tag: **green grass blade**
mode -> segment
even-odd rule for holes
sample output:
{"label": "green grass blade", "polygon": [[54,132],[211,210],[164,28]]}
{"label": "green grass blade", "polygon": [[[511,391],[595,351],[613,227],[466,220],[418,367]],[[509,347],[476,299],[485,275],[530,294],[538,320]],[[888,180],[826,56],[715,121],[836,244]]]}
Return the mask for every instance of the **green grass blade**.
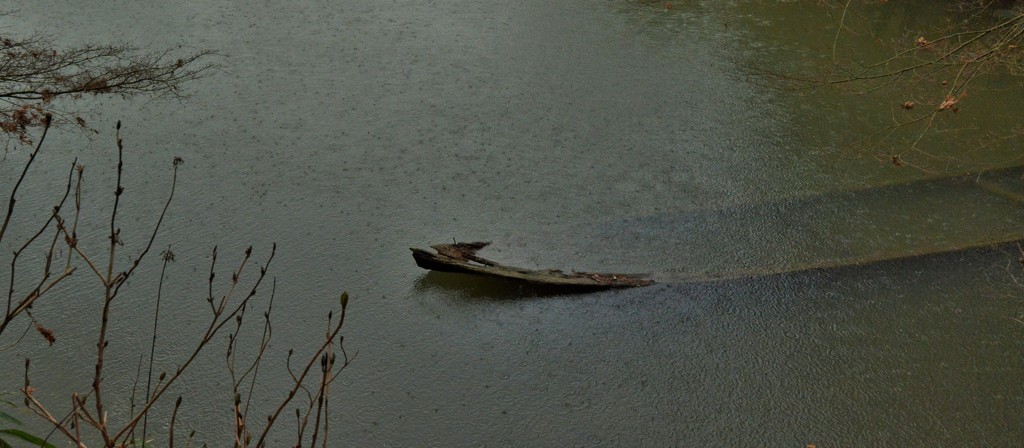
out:
{"label": "green grass blade", "polygon": [[[0,422],[7,422],[16,426],[20,426],[24,424],[20,421],[11,415],[4,412],[0,412]],[[0,448],[4,448],[1,445]]]}
{"label": "green grass blade", "polygon": [[0,435],[8,435],[13,437],[30,443],[34,446],[45,448],[56,448],[55,446],[47,442],[43,439],[23,431],[15,429],[4,429],[0,431]]}

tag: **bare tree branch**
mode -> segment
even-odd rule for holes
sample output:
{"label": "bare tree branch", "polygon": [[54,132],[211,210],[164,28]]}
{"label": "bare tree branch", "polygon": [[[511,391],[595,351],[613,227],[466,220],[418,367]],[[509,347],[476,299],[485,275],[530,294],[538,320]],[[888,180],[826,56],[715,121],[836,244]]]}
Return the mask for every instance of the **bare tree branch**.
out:
{"label": "bare tree branch", "polygon": [[148,52],[126,45],[102,45],[88,44],[71,48],[60,48],[44,36],[35,35],[27,37],[0,36],[0,132],[26,142],[32,142],[28,131],[32,128],[42,126],[47,113],[58,117],[60,124],[73,124],[85,127],[85,120],[74,114],[69,102],[91,95],[118,95],[122,97],[141,95],[182,98],[187,96],[182,89],[183,84],[201,77],[216,66],[210,61],[215,52],[208,50],[189,52],[178,49]]}

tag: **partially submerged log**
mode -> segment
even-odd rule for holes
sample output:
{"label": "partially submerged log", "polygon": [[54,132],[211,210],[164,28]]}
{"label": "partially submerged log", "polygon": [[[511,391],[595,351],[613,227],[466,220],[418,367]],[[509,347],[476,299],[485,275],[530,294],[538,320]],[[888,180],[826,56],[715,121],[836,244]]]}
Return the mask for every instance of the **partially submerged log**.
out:
{"label": "partially submerged log", "polygon": [[411,247],[417,265],[425,269],[437,271],[469,274],[502,278],[534,284],[563,288],[571,290],[593,290],[647,286],[655,283],[644,275],[634,274],[575,272],[567,273],[557,270],[532,270],[508,266],[477,256],[476,252],[490,244],[486,242],[440,244],[431,246],[437,253]]}

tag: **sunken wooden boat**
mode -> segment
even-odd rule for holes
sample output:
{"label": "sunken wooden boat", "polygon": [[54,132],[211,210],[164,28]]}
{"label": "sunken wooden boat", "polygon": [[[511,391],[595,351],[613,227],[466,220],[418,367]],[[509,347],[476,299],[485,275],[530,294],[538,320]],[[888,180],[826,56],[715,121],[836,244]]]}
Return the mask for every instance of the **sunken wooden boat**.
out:
{"label": "sunken wooden boat", "polygon": [[650,285],[655,282],[641,274],[601,273],[577,272],[566,273],[560,270],[532,270],[504,265],[475,255],[480,250],[491,243],[485,242],[471,242],[469,243],[439,244],[430,246],[437,252],[433,253],[423,249],[411,248],[415,261],[419,267],[430,270],[501,278],[530,284],[561,288],[569,290],[594,290],[637,287]]}

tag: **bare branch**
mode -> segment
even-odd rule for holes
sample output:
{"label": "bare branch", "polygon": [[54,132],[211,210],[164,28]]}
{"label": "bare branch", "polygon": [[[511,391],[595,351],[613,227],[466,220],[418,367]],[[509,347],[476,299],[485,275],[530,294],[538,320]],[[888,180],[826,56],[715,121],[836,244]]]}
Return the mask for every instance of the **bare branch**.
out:
{"label": "bare branch", "polygon": [[71,48],[59,48],[46,38],[36,35],[24,38],[0,38],[0,131],[26,142],[31,141],[26,130],[42,125],[46,114],[62,117],[62,122],[85,127],[85,121],[68,110],[68,102],[80,99],[87,95],[117,95],[123,97],[141,95],[183,98],[187,96],[182,89],[183,84],[201,77],[216,66],[210,60],[216,53],[212,51],[184,52],[180,48],[149,53],[126,45],[102,45],[88,44]]}

